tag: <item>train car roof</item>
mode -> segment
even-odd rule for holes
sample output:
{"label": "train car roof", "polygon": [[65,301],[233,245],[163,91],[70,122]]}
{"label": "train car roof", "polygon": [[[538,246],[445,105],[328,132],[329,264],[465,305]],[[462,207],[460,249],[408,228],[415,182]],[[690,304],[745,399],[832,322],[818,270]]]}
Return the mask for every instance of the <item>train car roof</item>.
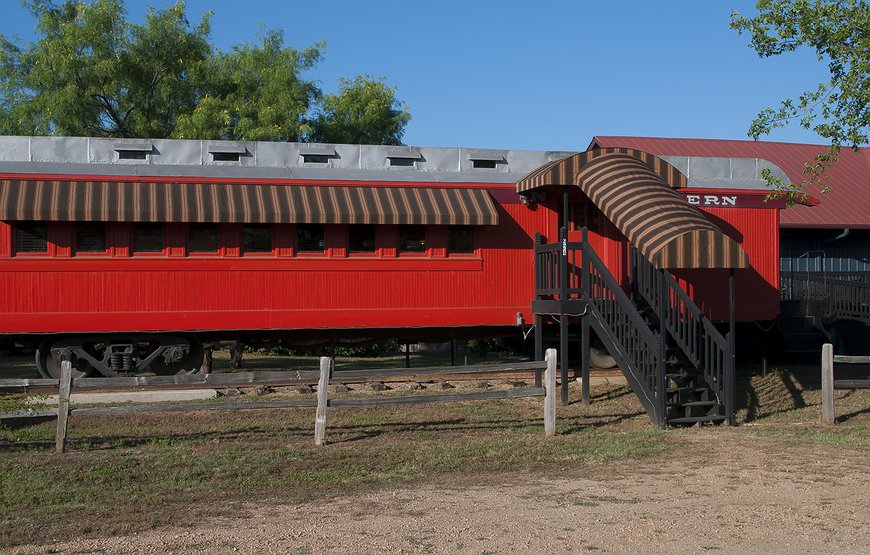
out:
{"label": "train car roof", "polygon": [[[576,153],[572,151],[497,150],[468,148],[330,144],[244,141],[213,141],[158,139],[121,139],[84,137],[0,136],[0,174],[68,176],[146,177],[175,177],[191,179],[215,178],[391,182],[513,184],[531,171],[543,165]],[[762,190],[766,187],[760,171],[768,167],[776,174],[786,175],[776,165],[758,158],[660,156],[687,175],[689,188]]]}

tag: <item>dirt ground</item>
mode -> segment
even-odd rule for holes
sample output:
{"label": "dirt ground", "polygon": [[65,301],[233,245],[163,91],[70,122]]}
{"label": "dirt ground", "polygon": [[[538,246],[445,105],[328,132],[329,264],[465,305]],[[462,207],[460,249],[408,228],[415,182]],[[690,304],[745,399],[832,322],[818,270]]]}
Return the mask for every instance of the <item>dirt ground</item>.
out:
{"label": "dirt ground", "polygon": [[870,462],[867,452],[815,444],[797,445],[786,440],[754,437],[748,427],[733,429],[705,429],[680,432],[681,453],[650,457],[629,464],[585,465],[561,476],[547,474],[491,477],[474,481],[451,475],[451,483],[393,487],[291,505],[246,505],[241,519],[213,518],[196,527],[152,530],[128,536],[87,539],[38,547],[16,547],[9,553],[300,553],[341,552],[458,553],[689,552],[716,551],[728,553],[870,552],[870,477],[867,473]]}

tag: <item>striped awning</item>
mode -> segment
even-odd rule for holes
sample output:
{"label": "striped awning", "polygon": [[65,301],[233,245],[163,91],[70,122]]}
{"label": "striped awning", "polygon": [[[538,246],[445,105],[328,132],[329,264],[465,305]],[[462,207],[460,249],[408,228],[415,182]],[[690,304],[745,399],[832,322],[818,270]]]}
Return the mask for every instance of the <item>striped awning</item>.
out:
{"label": "striped awning", "polygon": [[544,165],[530,173],[517,183],[517,192],[519,193],[548,185],[576,184],[574,180],[578,172],[590,161],[603,155],[616,153],[628,155],[641,161],[645,164],[668,185],[673,188],[687,187],[687,177],[669,163],[651,154],[636,149],[620,148],[610,148],[608,149],[597,149],[579,153]]}
{"label": "striped awning", "polygon": [[499,212],[487,191],[482,189],[385,187],[367,186],[320,186],[150,182],[2,180],[0,184],[0,220],[163,222],[288,223],[333,223],[497,225]]}
{"label": "striped awning", "polygon": [[517,191],[522,192],[549,185],[577,185],[586,195],[647,259],[659,268],[746,268],[750,266],[748,255],[737,243],[706,218],[702,212],[673,189],[686,185],[685,176],[668,164],[651,155],[627,149],[605,149],[579,154],[547,165],[531,173],[517,183]]}

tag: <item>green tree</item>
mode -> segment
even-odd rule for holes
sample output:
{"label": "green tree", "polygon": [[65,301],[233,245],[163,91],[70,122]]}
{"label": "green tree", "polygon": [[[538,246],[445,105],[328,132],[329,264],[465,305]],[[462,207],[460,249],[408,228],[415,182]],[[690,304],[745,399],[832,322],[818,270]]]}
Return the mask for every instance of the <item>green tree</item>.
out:
{"label": "green tree", "polygon": [[210,11],[195,26],[188,22],[184,0],[163,10],[150,9],[142,25],[127,22],[124,0],[65,0],[59,4],[49,0],[27,0],[25,4],[37,19],[38,41],[23,45],[16,39],[0,35],[0,133],[11,134],[249,140],[300,141],[315,140],[397,144],[410,117],[387,84],[364,77],[341,81],[338,95],[324,95],[315,82],[304,76],[322,60],[323,43],[299,50],[285,45],[282,30],[267,31],[258,45],[240,44],[223,53],[210,44]]}
{"label": "green tree", "polygon": [[121,137],[166,137],[171,133],[179,114],[194,109],[197,91],[189,75],[210,56],[208,13],[197,27],[191,28],[185,16],[185,6],[181,2],[163,11],[149,11],[144,25],[132,25],[124,20],[125,12],[121,0],[100,0],[90,3],[68,1],[58,6],[46,0],[33,0],[27,5],[38,19],[37,29],[43,37],[37,43],[23,46],[4,36],[0,38],[0,93],[2,97],[0,132],[19,134],[91,135]]}
{"label": "green tree", "polygon": [[353,80],[341,78],[339,94],[329,94],[323,99],[321,112],[314,123],[313,136],[315,140],[324,142],[399,145],[406,125],[411,118],[406,106],[395,97],[395,88],[390,87],[382,81],[366,76],[359,75]]}
{"label": "green tree", "polygon": [[753,17],[745,17],[734,11],[731,17],[731,27],[741,33],[749,33],[751,46],[763,59],[809,47],[815,51],[819,60],[827,62],[831,80],[793,99],[787,98],[776,108],[763,109],[750,126],[749,135],[757,140],[777,128],[795,122],[831,142],[828,152],[816,157],[803,171],[809,178],[800,184],[785,184],[769,179],[773,186],[800,195],[808,183],[822,181],[826,171],[836,160],[843,146],[854,148],[867,144],[870,125],[870,7],[865,0],[759,0],[756,6],[759,13]]}
{"label": "green tree", "polygon": [[218,52],[200,67],[201,96],[195,109],[179,118],[177,127],[171,135],[176,138],[247,140],[304,141],[312,133],[308,115],[321,93],[314,83],[300,78],[302,73],[315,67],[322,57],[322,44],[299,51],[283,45],[283,32],[275,30],[267,33],[259,47],[237,46],[227,53]]}

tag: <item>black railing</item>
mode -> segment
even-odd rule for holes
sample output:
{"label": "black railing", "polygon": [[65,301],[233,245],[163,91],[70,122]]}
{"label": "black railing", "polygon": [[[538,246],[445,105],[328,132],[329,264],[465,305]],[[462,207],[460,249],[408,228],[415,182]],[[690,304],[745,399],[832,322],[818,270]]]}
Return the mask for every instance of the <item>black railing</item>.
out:
{"label": "black railing", "polygon": [[[660,425],[665,425],[667,399],[664,366],[664,351],[659,337],[648,326],[634,304],[587,242],[567,242],[564,235],[558,243],[546,244],[538,234],[535,243],[535,295],[537,299],[587,300],[587,311],[596,317],[589,321],[625,373],[632,387],[653,421]],[[564,259],[566,266],[561,266]]]}
{"label": "black railing", "polygon": [[644,298],[661,321],[665,321],[667,331],[688,359],[702,374],[705,381],[720,401],[726,405],[726,414],[733,414],[734,407],[729,395],[734,385],[734,365],[732,337],[723,335],[709,320],[673,276],[666,270],[657,269],[635,249],[631,249],[632,278],[637,294]]}
{"label": "black railing", "polygon": [[855,320],[865,323],[870,323],[870,285],[867,273],[861,272],[831,274],[833,273],[810,273],[802,272],[791,275],[783,281],[781,299],[788,300],[819,301],[824,303],[823,316],[827,318]]}
{"label": "black railing", "polygon": [[563,246],[567,262],[567,288],[564,293],[566,298],[581,298],[583,293],[582,286],[582,242],[568,242],[566,238],[555,243],[545,244],[540,234],[535,235],[535,295],[538,299],[550,297],[556,299],[562,297],[562,272],[566,270],[559,265],[562,259]]}

